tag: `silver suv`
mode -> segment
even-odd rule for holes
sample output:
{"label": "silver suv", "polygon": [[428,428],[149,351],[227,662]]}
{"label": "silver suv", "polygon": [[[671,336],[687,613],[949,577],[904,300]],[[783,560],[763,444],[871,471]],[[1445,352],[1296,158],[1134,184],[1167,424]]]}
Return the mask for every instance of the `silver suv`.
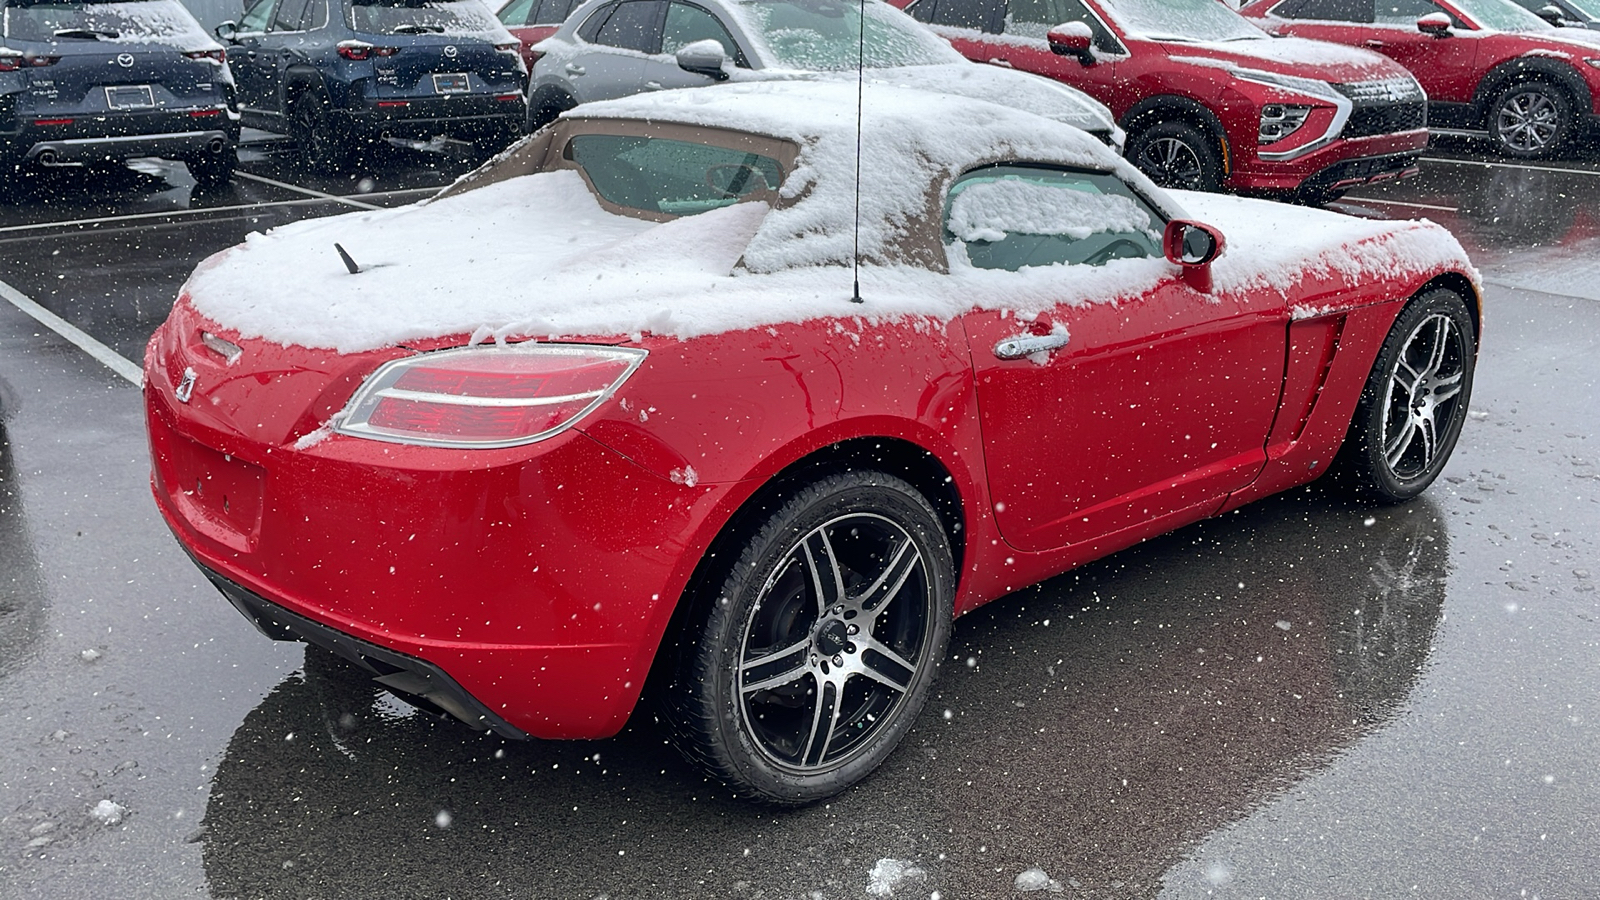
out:
{"label": "silver suv", "polygon": [[899,84],[1007,104],[1081,128],[1120,150],[1123,136],[1107,108],[1081,91],[1032,75],[969,62],[940,37],[894,7],[877,0],[592,0],[575,10],[554,34],[531,48],[536,58],[528,88],[529,132],[536,130],[577,104],[649,91],[709,85],[724,81],[855,77],[858,55],[873,82]]}

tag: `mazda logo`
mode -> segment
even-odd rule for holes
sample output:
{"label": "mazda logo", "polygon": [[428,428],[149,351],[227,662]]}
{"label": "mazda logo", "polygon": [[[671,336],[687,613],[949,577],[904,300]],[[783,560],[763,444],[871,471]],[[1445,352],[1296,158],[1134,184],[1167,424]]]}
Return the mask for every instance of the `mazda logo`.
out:
{"label": "mazda logo", "polygon": [[456,57],[458,53],[457,48],[452,45],[444,46],[443,52],[445,56],[452,59]]}
{"label": "mazda logo", "polygon": [[116,61],[122,68],[130,68],[133,66],[135,59],[133,55],[127,53],[123,53],[116,56]]}

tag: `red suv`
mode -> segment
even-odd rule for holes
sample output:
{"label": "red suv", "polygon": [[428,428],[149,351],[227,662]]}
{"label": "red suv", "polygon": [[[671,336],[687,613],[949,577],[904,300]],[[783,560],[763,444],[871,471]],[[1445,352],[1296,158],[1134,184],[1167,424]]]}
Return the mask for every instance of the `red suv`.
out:
{"label": "red suv", "polygon": [[1404,65],[1419,79],[1429,95],[1429,114],[1435,131],[1488,135],[1503,154],[1520,158],[1549,157],[1593,127],[1600,115],[1600,33],[1576,28],[1556,28],[1508,0],[1258,0],[1242,10],[1271,31],[1374,49]]}
{"label": "red suv", "polygon": [[1229,189],[1326,201],[1359,184],[1413,174],[1417,155],[1426,147],[1426,96],[1405,69],[1373,53],[1309,41],[1272,37],[1216,0],[912,0],[906,11],[941,33],[970,59],[1033,72],[1079,88],[1110,107],[1128,134],[1127,157],[1161,186],[1205,190]]}

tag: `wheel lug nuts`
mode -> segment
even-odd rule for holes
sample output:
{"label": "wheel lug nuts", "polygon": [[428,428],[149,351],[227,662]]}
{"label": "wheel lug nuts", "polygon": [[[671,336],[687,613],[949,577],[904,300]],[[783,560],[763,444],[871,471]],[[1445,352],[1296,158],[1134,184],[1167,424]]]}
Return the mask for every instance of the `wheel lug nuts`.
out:
{"label": "wheel lug nuts", "polygon": [[859,628],[856,624],[851,624],[847,626],[847,633],[851,635],[855,635],[859,632]]}
{"label": "wheel lug nuts", "polygon": [[835,666],[843,666],[842,656],[838,655],[835,655],[832,661]]}

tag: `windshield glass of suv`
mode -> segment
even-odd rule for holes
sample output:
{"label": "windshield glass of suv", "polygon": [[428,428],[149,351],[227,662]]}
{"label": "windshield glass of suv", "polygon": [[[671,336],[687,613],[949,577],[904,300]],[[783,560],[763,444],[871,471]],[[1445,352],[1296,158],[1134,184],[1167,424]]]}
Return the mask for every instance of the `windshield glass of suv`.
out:
{"label": "windshield glass of suv", "polygon": [[1453,0],[1455,6],[1484,28],[1513,32],[1548,31],[1557,30],[1554,26],[1522,7],[1503,0]]}
{"label": "windshield glass of suv", "polygon": [[439,33],[454,35],[495,35],[500,31],[499,23],[480,0],[354,0],[350,8],[350,26],[357,32],[373,34]]}
{"label": "windshield glass of suv", "polygon": [[1270,39],[1264,32],[1217,0],[1106,0],[1105,7],[1131,35],[1159,41],[1198,42]]}
{"label": "windshield glass of suv", "polygon": [[85,2],[81,0],[10,0],[5,7],[0,25],[0,36],[20,41],[54,41],[75,40],[167,44],[186,50],[207,49],[215,43],[176,0],[132,0],[128,2]]}
{"label": "windshield glass of suv", "polygon": [[748,0],[737,6],[749,26],[746,30],[758,35],[780,67],[817,71],[854,69],[860,56],[865,67],[887,67],[942,64],[964,59],[948,44],[903,13],[877,0],[867,0],[865,7],[865,40],[860,34],[863,10],[860,0]]}

